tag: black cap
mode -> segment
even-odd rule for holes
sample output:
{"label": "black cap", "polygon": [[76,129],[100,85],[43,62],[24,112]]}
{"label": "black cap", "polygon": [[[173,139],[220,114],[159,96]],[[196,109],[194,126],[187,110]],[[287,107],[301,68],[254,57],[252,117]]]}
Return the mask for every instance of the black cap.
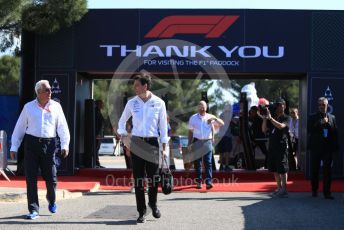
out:
{"label": "black cap", "polygon": [[285,106],[286,103],[284,99],[280,98],[278,98],[275,102],[275,104],[284,104]]}

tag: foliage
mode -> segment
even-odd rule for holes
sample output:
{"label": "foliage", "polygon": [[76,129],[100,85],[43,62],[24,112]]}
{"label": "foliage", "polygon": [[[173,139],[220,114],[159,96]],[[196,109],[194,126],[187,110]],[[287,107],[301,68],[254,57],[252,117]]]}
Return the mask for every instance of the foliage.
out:
{"label": "foliage", "polygon": [[[179,79],[167,80],[154,78],[151,91],[158,96],[168,101],[167,105],[167,109],[171,125],[174,126],[175,132],[180,135],[186,135],[188,130],[187,124],[191,115],[197,112],[197,107],[198,103],[201,99],[201,91],[208,92],[208,96],[210,113],[219,115],[226,103],[233,103],[233,100],[238,99],[240,90],[244,85],[254,81],[257,89],[258,97],[263,97],[271,101],[273,101],[281,96],[286,97],[289,101],[291,106],[298,106],[299,88],[299,80],[290,80],[281,82],[276,80],[249,80],[251,79],[225,81],[215,80],[193,79]],[[105,103],[103,114],[111,120],[112,125],[116,126],[124,107],[123,97],[126,92],[129,100],[134,94],[132,87],[132,82],[127,80],[115,79],[110,80],[94,80],[94,99],[102,99]],[[232,99],[224,98],[223,91],[227,91]],[[109,121],[108,126],[111,126]]]}
{"label": "foliage", "polygon": [[299,105],[299,80],[276,80],[268,79],[270,80],[254,79],[255,80],[249,79],[251,80],[236,80],[236,83],[240,85],[240,87],[242,87],[246,84],[253,82],[255,83],[255,87],[257,91],[257,94],[259,98],[265,98],[272,102],[276,101],[276,99],[281,98],[281,97],[285,99],[290,102],[289,103],[290,107],[298,107]]}
{"label": "foliage", "polygon": [[[26,0],[0,0],[0,52],[3,52],[9,48],[15,45],[16,41],[20,38],[21,24],[21,17],[23,9],[32,1]],[[18,43],[16,49],[19,50]]]}
{"label": "foliage", "polygon": [[[170,121],[177,128],[176,132],[179,134],[187,134],[187,123],[191,115],[197,112],[197,107],[198,103],[201,99],[201,91],[208,91],[212,84],[204,80],[176,80],[178,79],[170,80],[165,80],[154,78],[151,90],[154,94],[167,101],[167,109]],[[110,86],[108,80],[98,80],[94,81],[94,99],[102,99],[105,103],[104,115],[107,113],[113,126],[116,126],[124,107],[123,99],[126,92],[129,100],[134,94],[132,87],[132,83],[131,81],[116,79],[112,79]],[[208,99],[212,100],[213,96]]]}
{"label": "foliage", "polygon": [[107,94],[109,87],[110,81],[108,80],[96,80],[94,81],[93,96],[94,100],[102,100],[104,103],[104,107],[101,112],[105,120],[104,129],[104,135],[113,135],[112,128],[109,117],[108,118],[109,111],[109,107],[107,101]]}
{"label": "foliage", "polygon": [[65,27],[69,27],[74,23],[80,20],[87,11],[87,0],[12,0],[0,0],[0,52],[4,52],[10,48],[15,47],[15,54],[19,53],[21,29],[25,29],[36,33],[43,34],[56,32]]}
{"label": "foliage", "polygon": [[23,28],[41,34],[46,34],[53,33],[58,31],[62,28],[69,27],[74,23],[80,20],[87,11],[87,0],[43,0],[41,1],[34,1],[34,4],[27,7],[23,10],[22,19]]}
{"label": "foliage", "polygon": [[19,83],[20,63],[20,58],[11,56],[4,56],[0,58],[0,94],[3,95],[17,95],[19,91]]}

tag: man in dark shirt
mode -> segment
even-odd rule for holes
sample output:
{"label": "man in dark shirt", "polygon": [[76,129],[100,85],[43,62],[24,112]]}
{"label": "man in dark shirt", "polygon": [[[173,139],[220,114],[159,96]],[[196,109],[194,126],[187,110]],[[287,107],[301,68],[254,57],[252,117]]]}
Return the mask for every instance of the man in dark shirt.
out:
{"label": "man in dark shirt", "polygon": [[328,100],[324,97],[320,97],[318,100],[318,105],[319,111],[316,113],[311,115],[308,120],[308,126],[307,126],[309,137],[309,144],[311,159],[311,167],[312,171],[311,174],[312,196],[317,197],[318,186],[319,182],[319,169],[322,160],[323,163],[323,171],[324,175],[323,192],[325,199],[335,199],[331,194],[330,188],[331,186],[331,171],[332,157],[333,153],[339,149],[338,142],[338,138],[336,121],[335,116],[327,112]]}
{"label": "man in dark shirt", "polygon": [[275,104],[276,104],[276,114],[273,118],[270,112],[271,111],[267,110],[267,115],[263,118],[262,130],[265,134],[269,129],[269,140],[268,163],[268,167],[269,171],[274,173],[274,175],[277,185],[277,189],[273,195],[280,197],[287,197],[288,195],[286,185],[287,187],[287,173],[289,169],[288,160],[288,148],[289,116],[284,114],[285,106],[285,101],[282,99],[278,99]]}
{"label": "man in dark shirt", "polygon": [[99,153],[98,152],[100,148],[101,142],[102,137],[103,139],[104,133],[104,118],[101,112],[101,111],[103,108],[103,101],[101,100],[96,100],[95,103],[95,126],[96,144],[96,167],[99,168],[104,168],[104,167],[100,165],[99,157]]}
{"label": "man in dark shirt", "polygon": [[267,159],[268,151],[266,145],[266,136],[262,131],[262,127],[263,119],[261,115],[259,114],[257,106],[252,106],[249,113],[249,120],[251,124],[252,137],[254,145],[256,145],[253,147],[257,147],[258,146],[265,157],[264,164],[264,168],[267,168]]}

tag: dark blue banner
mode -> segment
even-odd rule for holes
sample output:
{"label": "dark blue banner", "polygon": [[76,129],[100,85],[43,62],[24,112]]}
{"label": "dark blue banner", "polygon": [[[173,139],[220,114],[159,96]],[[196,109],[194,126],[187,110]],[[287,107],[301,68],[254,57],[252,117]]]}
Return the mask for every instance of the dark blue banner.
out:
{"label": "dark blue banner", "polygon": [[8,143],[8,154],[10,151],[11,141],[11,137],[16,123],[19,116],[19,110],[18,112],[19,106],[19,96],[0,96],[0,109],[1,107],[0,114],[0,130],[2,130],[6,131]]}
{"label": "dark blue banner", "polygon": [[212,72],[224,71],[239,72],[307,72],[309,58],[310,34],[309,13],[305,11],[256,10],[91,10],[76,27],[77,67],[79,71],[123,71],[130,72],[134,70],[143,69],[157,73],[170,73],[174,70],[189,73],[195,73],[199,71]]}

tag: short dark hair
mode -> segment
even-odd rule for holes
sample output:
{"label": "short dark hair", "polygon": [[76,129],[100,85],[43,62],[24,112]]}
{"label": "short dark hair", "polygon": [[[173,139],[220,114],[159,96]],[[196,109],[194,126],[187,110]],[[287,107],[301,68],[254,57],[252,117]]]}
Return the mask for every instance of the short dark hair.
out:
{"label": "short dark hair", "polygon": [[284,99],[282,98],[278,98],[275,103],[276,104],[282,104],[286,105],[286,103]]}
{"label": "short dark hair", "polygon": [[103,104],[103,101],[101,99],[97,99],[96,101],[95,99],[95,106],[98,107],[102,104]]}
{"label": "short dark hair", "polygon": [[151,84],[151,77],[149,75],[145,74],[137,74],[139,75],[135,75],[133,78],[134,81],[138,80],[139,82],[140,80],[141,85],[143,85],[147,84],[147,90],[150,90]]}
{"label": "short dark hair", "polygon": [[258,110],[258,106],[251,106],[250,110],[258,111],[256,110]]}

